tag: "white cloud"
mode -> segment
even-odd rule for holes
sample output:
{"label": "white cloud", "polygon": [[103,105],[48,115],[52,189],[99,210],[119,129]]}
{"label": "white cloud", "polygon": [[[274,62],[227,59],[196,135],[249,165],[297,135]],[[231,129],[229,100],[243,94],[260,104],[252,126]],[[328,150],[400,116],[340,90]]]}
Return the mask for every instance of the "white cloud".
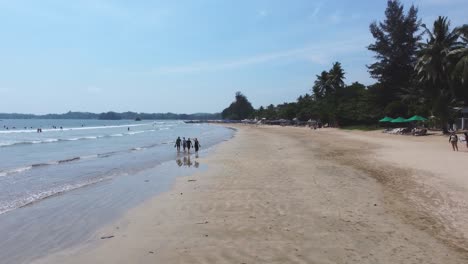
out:
{"label": "white cloud", "polygon": [[309,55],[305,55],[304,58],[305,59],[313,63],[315,63],[321,65],[327,65],[330,61],[330,56],[327,54],[313,53]]}
{"label": "white cloud", "polygon": [[277,61],[281,62],[288,61],[310,61],[324,66],[332,61],[336,55],[345,54],[365,50],[368,40],[366,39],[349,39],[344,41],[321,43],[310,45],[300,48],[284,50],[270,53],[258,54],[237,59],[220,61],[212,61],[198,62],[186,65],[158,67],[149,71],[149,73],[156,74],[169,74],[192,73],[233,69],[262,64],[269,62],[273,62]]}

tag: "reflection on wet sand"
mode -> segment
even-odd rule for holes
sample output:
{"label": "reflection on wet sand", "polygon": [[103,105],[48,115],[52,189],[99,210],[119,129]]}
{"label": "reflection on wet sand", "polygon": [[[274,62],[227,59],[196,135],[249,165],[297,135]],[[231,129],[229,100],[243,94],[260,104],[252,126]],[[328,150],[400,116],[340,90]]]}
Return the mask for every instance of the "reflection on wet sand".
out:
{"label": "reflection on wet sand", "polygon": [[[193,161],[191,160],[191,156],[189,153],[188,155],[184,155],[182,158],[178,155],[176,159],[176,162],[179,167],[183,167],[181,166],[188,167],[192,167],[199,168],[199,163],[197,160]],[[195,159],[198,159],[198,154],[195,154]]]}

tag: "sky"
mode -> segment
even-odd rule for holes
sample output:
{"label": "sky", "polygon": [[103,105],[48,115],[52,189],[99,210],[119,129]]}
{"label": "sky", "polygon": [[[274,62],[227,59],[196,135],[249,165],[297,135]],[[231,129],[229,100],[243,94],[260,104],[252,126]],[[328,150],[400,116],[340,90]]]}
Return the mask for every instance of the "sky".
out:
{"label": "sky", "polygon": [[[35,113],[40,114],[73,111],[102,112],[106,111],[169,112],[179,113],[220,112],[232,102],[236,91],[244,93],[255,107],[294,101],[300,95],[309,93],[317,74],[330,68],[333,62],[340,61],[346,73],[346,84],[358,81],[367,85],[375,81],[369,77],[366,66],[374,61],[372,53],[365,48],[374,41],[369,31],[369,23],[383,20],[386,1],[382,0],[223,0],[158,1],[90,0],[64,1],[60,0],[22,1],[0,0],[0,112]],[[468,23],[468,0],[402,0],[407,9],[413,2],[419,9],[419,17],[430,26],[438,15],[448,16],[454,26]]]}

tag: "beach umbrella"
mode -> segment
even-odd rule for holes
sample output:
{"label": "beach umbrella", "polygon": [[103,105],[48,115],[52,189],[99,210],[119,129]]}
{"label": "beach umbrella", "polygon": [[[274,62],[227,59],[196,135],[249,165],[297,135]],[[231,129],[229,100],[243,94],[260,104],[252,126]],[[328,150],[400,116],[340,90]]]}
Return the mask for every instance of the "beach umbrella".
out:
{"label": "beach umbrella", "polygon": [[380,120],[378,121],[381,122],[390,122],[394,119],[389,117],[385,117]]}
{"label": "beach umbrella", "polygon": [[406,119],[402,117],[397,117],[399,118],[394,119],[391,121],[389,122],[394,123],[400,123],[411,122]]}
{"label": "beach umbrella", "polygon": [[412,121],[427,121],[427,119],[423,117],[416,115],[415,115],[407,120]]}

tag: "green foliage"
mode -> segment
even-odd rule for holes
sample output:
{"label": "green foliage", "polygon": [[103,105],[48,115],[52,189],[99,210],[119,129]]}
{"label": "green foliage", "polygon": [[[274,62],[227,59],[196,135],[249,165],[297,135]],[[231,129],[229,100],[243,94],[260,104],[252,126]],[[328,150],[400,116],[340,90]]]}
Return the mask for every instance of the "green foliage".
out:
{"label": "green foliage", "polygon": [[313,98],[315,102],[315,108],[313,105],[310,110],[315,110],[311,112],[309,110],[309,115],[313,116],[318,117],[327,123],[337,123],[337,113],[338,101],[341,91],[345,86],[344,81],[345,77],[345,73],[342,67],[340,62],[335,62],[332,67],[329,71],[324,71],[319,75],[316,76],[316,80],[312,89],[313,94]]}
{"label": "green foliage", "polygon": [[251,117],[254,112],[254,109],[251,104],[248,100],[247,97],[240,92],[237,92],[235,96],[235,101],[227,108],[223,110],[221,114],[223,119],[238,120],[246,119],[247,118]]}
{"label": "green foliage", "polygon": [[444,129],[452,114],[451,111],[454,107],[468,104],[468,94],[465,79],[466,77],[464,73],[465,69],[466,52],[468,45],[464,33],[466,33],[466,25],[460,28],[450,29],[450,21],[445,17],[438,17],[434,23],[432,31],[424,25],[425,33],[428,37],[427,42],[420,44],[419,57],[416,66],[418,77],[417,81],[421,89],[421,96],[427,99],[428,106],[429,104],[432,112],[442,121],[440,123]]}
{"label": "green foliage", "polygon": [[316,100],[319,100],[323,98],[329,91],[330,90],[328,80],[328,72],[326,71],[321,71],[323,72],[319,75],[316,75],[316,79],[317,78],[312,89],[313,94]]}
{"label": "green foliage", "polygon": [[269,120],[280,119],[286,119],[291,120],[295,118],[301,121],[306,121],[310,119],[317,120],[334,125],[373,124],[380,116],[381,112],[379,107],[374,105],[375,97],[373,92],[360,83],[356,82],[348,86],[344,85],[345,74],[339,62],[335,62],[329,71],[325,71],[318,75],[313,88],[314,95],[305,94],[304,96],[300,96],[295,103],[285,103],[275,106],[271,105],[266,108],[261,107],[256,111],[254,115],[257,119],[264,118]]}
{"label": "green foliage", "polygon": [[[261,107],[252,114],[255,118],[277,119],[297,119],[303,121],[311,119],[343,127],[364,129],[369,128],[385,115],[393,117],[408,117],[412,115],[435,116],[431,121],[443,127],[451,120],[457,118],[453,109],[468,105],[468,24],[451,30],[449,19],[440,16],[435,22],[431,31],[417,18],[418,10],[412,5],[405,14],[403,5],[397,0],[389,0],[387,4],[384,22],[374,22],[369,26],[375,41],[367,47],[375,53],[376,62],[368,66],[370,74],[379,82],[367,87],[357,82],[348,85],[344,84],[345,72],[339,62],[335,62],[330,69],[317,75],[312,88],[312,95],[307,94],[298,98],[296,102]],[[420,27],[426,30],[422,33],[418,32]],[[427,36],[427,41],[421,42],[422,38]]]}
{"label": "green foliage", "polygon": [[123,118],[118,114],[115,112],[108,112],[106,113],[101,113],[98,118],[98,119],[103,120],[119,120]]}
{"label": "green foliage", "polygon": [[332,67],[328,72],[324,71],[319,75],[316,76],[317,78],[312,89],[314,95],[316,100],[319,100],[328,97],[333,97],[340,89],[344,87],[344,83],[345,75],[344,71],[342,68],[341,63],[335,62]]}
{"label": "green foliage", "polygon": [[451,75],[452,79],[456,80],[460,80],[460,87],[464,88],[464,93],[459,94],[464,97],[465,103],[467,103],[468,83],[468,25],[467,24],[455,29],[455,33],[460,37],[460,41],[459,45],[449,52],[448,56],[451,63],[452,68]]}
{"label": "green foliage", "polygon": [[375,105],[373,93],[363,85],[357,82],[356,82],[341,90],[338,96],[338,103],[336,112],[338,124],[341,126],[346,126],[360,124],[373,124],[381,117],[381,113],[378,109],[380,108]]}
{"label": "green foliage", "polygon": [[381,89],[380,103],[385,104],[400,99],[399,97],[402,93],[402,90],[409,87],[414,74],[414,67],[416,59],[417,44],[421,37],[418,33],[420,22],[417,17],[418,10],[412,5],[405,15],[403,5],[397,0],[391,0],[387,2],[387,7],[385,13],[385,20],[382,22],[373,22],[370,26],[370,31],[375,39],[374,43],[367,48],[375,53],[376,62],[368,66],[371,76],[379,81]]}
{"label": "green foliage", "polygon": [[408,106],[402,102],[400,101],[394,101],[390,103],[385,107],[384,112],[385,116],[398,117],[403,117],[408,115]]}
{"label": "green foliage", "polygon": [[278,115],[277,115],[279,119],[286,119],[291,120],[295,118],[296,118],[297,110],[297,104],[295,103],[283,103],[285,104],[278,105],[277,108],[278,109],[277,111]]}
{"label": "green foliage", "polygon": [[306,121],[310,119],[318,119],[320,118],[318,114],[318,105],[311,95],[307,94],[303,95],[305,96],[300,96],[297,100],[297,109],[296,118],[301,121]]}

